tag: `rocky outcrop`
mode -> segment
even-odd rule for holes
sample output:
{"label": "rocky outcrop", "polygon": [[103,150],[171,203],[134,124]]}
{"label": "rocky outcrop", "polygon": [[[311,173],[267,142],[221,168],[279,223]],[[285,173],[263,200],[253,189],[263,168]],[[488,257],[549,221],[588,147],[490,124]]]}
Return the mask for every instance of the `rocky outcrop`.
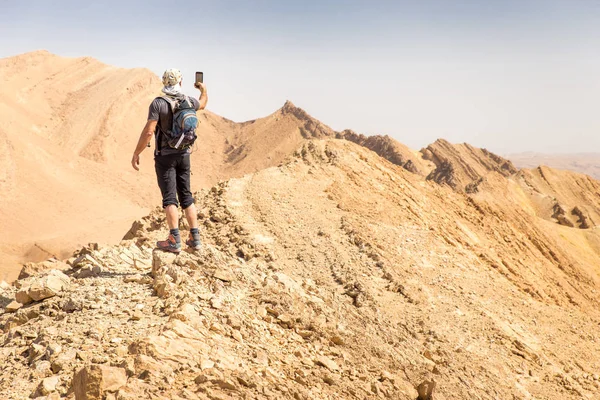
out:
{"label": "rocky outcrop", "polygon": [[397,141],[386,135],[382,136],[378,135],[366,136],[362,134],[358,134],[351,130],[345,130],[336,134],[336,138],[344,139],[352,142],[369,149],[394,164],[402,167],[410,172],[422,175],[426,175],[426,171],[430,169],[423,160],[418,157],[408,148]]}
{"label": "rocky outcrop", "polygon": [[127,384],[127,377],[126,370],[123,368],[92,364],[92,365],[81,368],[74,376],[72,385],[75,395],[75,400],[105,400],[112,392],[115,399],[114,394]]}
{"label": "rocky outcrop", "polygon": [[427,175],[427,180],[432,180],[438,183],[447,185],[458,191],[468,191],[473,193],[480,182],[483,179],[491,172],[495,172],[505,177],[507,177],[518,172],[511,162],[503,158],[484,149],[476,148],[467,144],[454,145],[442,139],[438,140],[421,151],[424,159],[431,161],[435,164],[436,168]]}
{"label": "rocky outcrop", "polygon": [[544,166],[540,166],[531,170],[522,170],[514,177],[534,204],[539,217],[557,222],[561,225],[583,229],[593,228],[600,219],[600,183],[588,176],[568,171],[555,170]]}
{"label": "rocky outcrop", "polygon": [[584,229],[588,229],[591,227],[590,222],[590,218],[587,216],[585,214],[579,207],[574,207],[571,212],[571,214],[577,217],[578,219],[577,223],[579,224],[579,228]]}
{"label": "rocky outcrop", "polygon": [[552,218],[555,218],[559,224],[565,226],[570,227],[574,227],[574,224],[567,218],[567,214],[565,209],[560,204],[556,203],[553,208],[553,213]]}
{"label": "rocky outcrop", "polygon": [[292,115],[302,124],[298,128],[302,137],[305,139],[318,139],[331,138],[335,136],[335,132],[329,127],[311,116],[304,110],[296,106],[290,101],[288,100],[279,111],[283,116],[288,115]]}
{"label": "rocky outcrop", "polygon": [[70,269],[70,266],[66,263],[59,260],[52,259],[43,262],[37,263],[26,263],[21,270],[18,279],[22,280],[35,275],[38,275],[46,271],[53,270],[64,271]]}
{"label": "rocky outcrop", "polygon": [[70,278],[59,270],[51,270],[46,274],[39,277],[30,277],[25,280],[19,282],[20,289],[15,295],[18,302],[22,304],[28,304],[34,301],[38,301],[55,296],[68,288],[70,284]]}

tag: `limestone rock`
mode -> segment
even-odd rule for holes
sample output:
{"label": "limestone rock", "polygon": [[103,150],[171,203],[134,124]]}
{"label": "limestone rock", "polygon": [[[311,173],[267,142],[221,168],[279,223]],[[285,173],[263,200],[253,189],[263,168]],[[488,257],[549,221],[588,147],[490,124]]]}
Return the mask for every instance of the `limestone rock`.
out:
{"label": "limestone rock", "polygon": [[316,364],[321,365],[325,367],[331,371],[338,371],[339,369],[338,365],[332,360],[324,356],[319,356],[315,361]]}
{"label": "limestone rock", "polygon": [[246,373],[243,372],[236,376],[237,381],[243,386],[250,388],[252,388],[256,387],[256,383],[252,380],[251,376]]}
{"label": "limestone rock", "polygon": [[44,346],[34,343],[30,346],[29,351],[29,359],[30,363],[31,363],[39,359],[45,354],[46,350]]}
{"label": "limestone rock", "polygon": [[166,252],[158,250],[153,251],[152,275],[153,277],[157,277],[156,276],[157,271],[163,267],[171,265],[176,261],[177,255],[173,253]]}
{"label": "limestone rock", "polygon": [[23,288],[16,292],[15,297],[16,301],[24,305],[31,303],[34,300],[29,296],[28,291],[28,287],[24,288]]}
{"label": "limestone rock", "polygon": [[219,268],[214,272],[213,277],[222,281],[227,282],[232,282],[236,280],[235,276],[231,271],[227,269]]}
{"label": "limestone rock", "polygon": [[70,278],[59,270],[51,270],[49,274],[33,282],[29,288],[27,293],[34,301],[38,301],[55,296],[70,286]]}
{"label": "limestone rock", "polygon": [[41,360],[36,362],[33,367],[34,372],[34,376],[35,375],[39,377],[47,377],[52,375],[51,364],[50,362],[45,360]]}
{"label": "limestone rock", "polygon": [[28,263],[23,266],[18,277],[19,280],[25,279],[34,276],[38,275],[46,271],[53,270],[65,271],[71,268],[67,263],[61,261],[55,260],[48,260],[38,263]]}
{"label": "limestone rock", "polygon": [[156,293],[159,298],[166,298],[168,297],[173,293],[174,289],[174,284],[167,279],[161,277],[161,278],[156,279],[153,285],[153,287]]}
{"label": "limestone rock", "polygon": [[41,381],[37,389],[36,393],[40,395],[41,396],[46,396],[53,392],[55,392],[60,381],[58,376],[55,375],[44,379]]}
{"label": "limestone rock", "polygon": [[418,396],[417,400],[433,400],[433,393],[435,389],[436,385],[436,381],[423,381],[417,388]]}
{"label": "limestone rock", "polygon": [[87,265],[83,267],[78,271],[74,275],[75,278],[81,279],[98,276],[102,273],[102,267],[99,265]]}
{"label": "limestone rock", "polygon": [[172,375],[174,371],[168,364],[158,361],[152,357],[141,354],[135,357],[133,366],[129,366],[127,367],[146,381],[151,381],[154,379],[158,379],[162,377],[168,377]]}
{"label": "limestone rock", "polygon": [[138,321],[142,319],[144,315],[141,311],[137,310],[133,312],[131,316],[131,320],[136,321]]}
{"label": "limestone rock", "polygon": [[12,301],[12,302],[8,304],[5,308],[6,312],[15,312],[21,308],[23,304],[17,301]]}
{"label": "limestone rock", "polygon": [[212,297],[210,301],[211,307],[213,307],[215,309],[221,309],[223,306],[222,302],[219,298],[215,297]]}
{"label": "limestone rock", "polygon": [[395,386],[396,386],[399,393],[403,394],[408,398],[413,399],[417,399],[419,395],[418,391],[413,387],[413,385],[408,382],[403,380],[400,380],[395,382]]}
{"label": "limestone rock", "polygon": [[127,376],[124,368],[115,367],[111,367],[103,365],[90,365],[79,370],[75,375],[73,379],[73,384],[76,400],[102,400],[108,392],[115,392],[127,384]]}

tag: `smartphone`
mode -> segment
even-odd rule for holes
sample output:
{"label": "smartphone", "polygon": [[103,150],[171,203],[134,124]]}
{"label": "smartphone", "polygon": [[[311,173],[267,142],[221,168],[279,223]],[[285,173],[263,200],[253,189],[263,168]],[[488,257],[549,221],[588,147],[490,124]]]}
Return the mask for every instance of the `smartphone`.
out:
{"label": "smartphone", "polygon": [[203,83],[203,72],[196,72],[195,77],[195,82],[199,82]]}

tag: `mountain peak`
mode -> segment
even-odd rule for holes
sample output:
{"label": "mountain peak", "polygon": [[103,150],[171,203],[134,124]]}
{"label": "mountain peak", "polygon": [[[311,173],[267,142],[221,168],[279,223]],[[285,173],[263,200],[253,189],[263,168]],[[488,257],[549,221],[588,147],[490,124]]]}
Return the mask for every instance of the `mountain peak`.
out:
{"label": "mountain peak", "polygon": [[335,137],[336,133],[333,129],[314,118],[301,108],[294,105],[291,101],[287,100],[278,112],[285,116],[287,115],[292,116],[298,120],[302,124],[299,127],[301,134],[305,139],[316,138]]}
{"label": "mountain peak", "polygon": [[297,108],[290,100],[286,100],[282,108],[283,109],[295,109]]}

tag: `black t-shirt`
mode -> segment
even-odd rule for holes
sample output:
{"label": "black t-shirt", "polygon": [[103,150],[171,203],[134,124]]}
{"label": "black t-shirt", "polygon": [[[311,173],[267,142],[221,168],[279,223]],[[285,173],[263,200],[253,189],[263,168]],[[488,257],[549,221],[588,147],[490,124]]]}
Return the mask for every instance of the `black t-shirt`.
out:
{"label": "black t-shirt", "polygon": [[[158,97],[153,101],[149,107],[148,120],[158,121],[155,133],[155,155],[159,155],[158,150],[158,137],[161,136],[161,148],[160,155],[165,155],[183,153],[189,152],[189,149],[174,149],[169,147],[166,142],[164,135],[159,135],[159,132],[167,132],[171,130],[173,116],[168,102],[164,98]],[[194,106],[197,111],[200,105],[199,100],[188,96],[189,99]]]}

